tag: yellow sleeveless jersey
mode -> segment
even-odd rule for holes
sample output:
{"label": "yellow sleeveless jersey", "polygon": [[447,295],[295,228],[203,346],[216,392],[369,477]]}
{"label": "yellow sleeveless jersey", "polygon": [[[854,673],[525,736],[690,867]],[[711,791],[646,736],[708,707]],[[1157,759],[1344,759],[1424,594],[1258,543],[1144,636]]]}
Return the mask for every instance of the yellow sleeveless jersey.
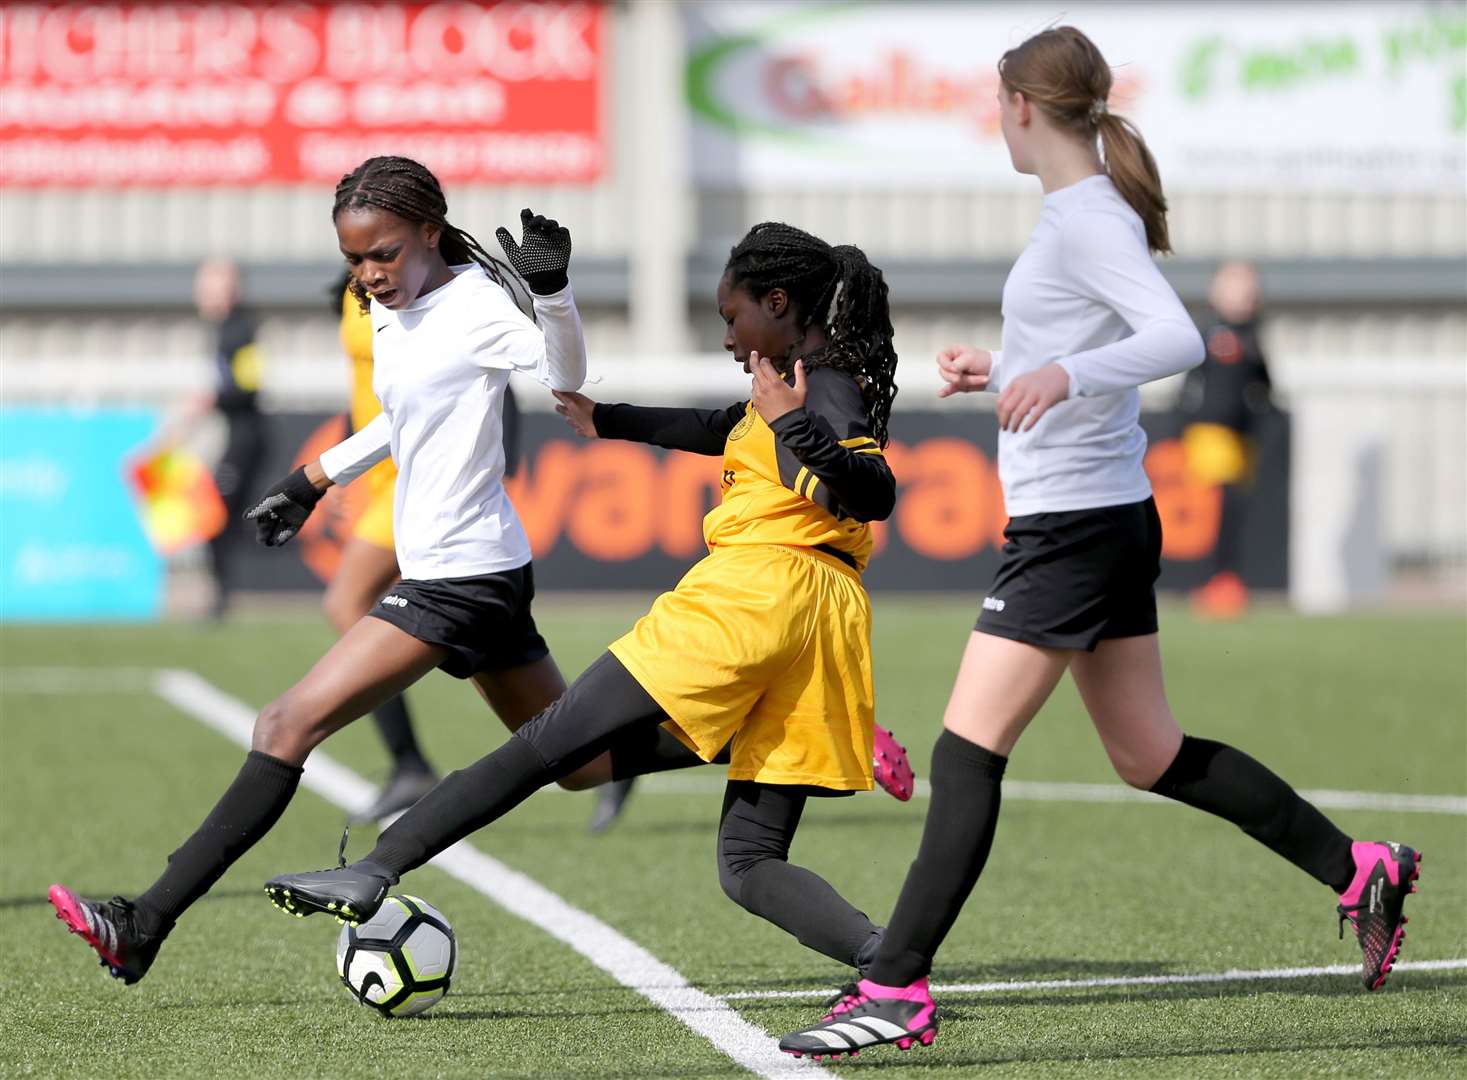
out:
{"label": "yellow sleeveless jersey", "polygon": [[878,443],[872,435],[860,387],[850,375],[826,366],[808,372],[806,405],[767,424],[749,401],[720,410],[672,409],[606,404],[596,404],[593,421],[599,436],[645,442],[669,448],[723,457],[721,502],[704,518],[704,539],[710,549],[761,544],[825,549],[858,570],[864,570],[874,545],[869,521],[888,516],[895,498],[895,484]]}

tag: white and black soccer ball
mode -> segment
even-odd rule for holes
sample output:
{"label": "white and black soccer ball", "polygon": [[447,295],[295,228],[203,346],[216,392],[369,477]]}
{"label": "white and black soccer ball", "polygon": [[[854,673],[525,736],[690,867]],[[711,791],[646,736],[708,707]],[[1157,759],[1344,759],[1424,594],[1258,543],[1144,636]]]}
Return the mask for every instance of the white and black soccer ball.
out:
{"label": "white and black soccer ball", "polygon": [[415,896],[395,895],[387,897],[374,915],[364,923],[344,926],[339,936],[336,951],[337,969],[343,983],[358,1001],[389,1017],[406,1017],[422,1013],[447,995],[457,960],[456,938],[449,922],[436,908]]}

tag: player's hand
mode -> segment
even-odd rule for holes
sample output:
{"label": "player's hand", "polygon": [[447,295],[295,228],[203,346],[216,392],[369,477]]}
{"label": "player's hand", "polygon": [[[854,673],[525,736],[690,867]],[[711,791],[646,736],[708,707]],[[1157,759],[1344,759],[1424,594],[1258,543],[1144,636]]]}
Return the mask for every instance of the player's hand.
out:
{"label": "player's hand", "polygon": [[750,353],[750,369],[753,375],[751,397],[753,405],[766,424],[771,424],[784,415],[803,406],[807,397],[807,388],[803,361],[796,361],[793,371],[794,381],[793,387],[780,375],[772,362],[755,352]]}
{"label": "player's hand", "polygon": [[558,403],[555,409],[579,435],[585,438],[594,439],[599,437],[594,422],[594,408],[597,403],[579,392],[551,390]]}
{"label": "player's hand", "polygon": [[306,476],[306,468],[302,467],[272,486],[261,500],[244,515],[245,519],[254,521],[257,531],[257,539],[261,544],[271,547],[281,546],[297,535],[324,493]]}
{"label": "player's hand", "polygon": [[997,414],[1001,430],[1013,432],[1029,431],[1049,409],[1069,396],[1070,374],[1057,363],[1050,363],[1032,372],[1019,376],[1009,383],[1000,394],[997,403]]}
{"label": "player's hand", "polygon": [[992,355],[990,351],[964,346],[949,346],[938,353],[936,359],[939,374],[945,383],[938,391],[938,397],[945,398],[957,393],[982,391],[988,387],[992,366]]}
{"label": "player's hand", "polygon": [[548,295],[564,289],[568,283],[568,268],[572,247],[570,231],[556,221],[536,214],[527,208],[520,211],[522,238],[518,243],[504,226],[497,229],[496,236],[510,263],[535,294]]}

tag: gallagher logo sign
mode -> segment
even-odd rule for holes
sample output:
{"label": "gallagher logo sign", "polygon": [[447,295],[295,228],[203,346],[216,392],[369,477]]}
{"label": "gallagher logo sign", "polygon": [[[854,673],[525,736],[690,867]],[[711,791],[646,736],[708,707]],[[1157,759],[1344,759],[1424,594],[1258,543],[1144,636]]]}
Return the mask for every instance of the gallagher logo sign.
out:
{"label": "gallagher logo sign", "polygon": [[697,180],[706,188],[924,188],[1031,185],[1012,170],[999,128],[996,65],[1003,52],[1057,21],[1074,23],[1095,41],[1113,68],[1112,110],[1136,121],[1156,155],[1168,187],[1195,189],[1275,188],[1460,192],[1467,178],[1467,10],[1459,4],[1412,2],[1327,4],[1230,2],[1221,21],[1217,5],[1174,3],[1080,5],[1059,14],[1028,3],[695,3],[684,8],[688,57],[685,83]]}

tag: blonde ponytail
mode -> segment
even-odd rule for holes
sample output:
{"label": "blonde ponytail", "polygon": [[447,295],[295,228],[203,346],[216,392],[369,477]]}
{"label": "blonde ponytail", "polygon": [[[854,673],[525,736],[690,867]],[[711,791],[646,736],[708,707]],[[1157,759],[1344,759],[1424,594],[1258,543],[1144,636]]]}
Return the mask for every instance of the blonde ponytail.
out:
{"label": "blonde ponytail", "polygon": [[1085,140],[1100,140],[1104,165],[1114,185],[1144,223],[1149,250],[1166,254],[1171,251],[1166,217],[1167,205],[1155,160],[1133,123],[1107,110],[1112,81],[1110,69],[1096,45],[1075,27],[1061,26],[1040,32],[1004,54],[999,63],[1000,78],[1008,93],[1021,93],[1058,126]]}
{"label": "blonde ponytail", "polygon": [[1166,216],[1167,206],[1158,169],[1153,156],[1136,127],[1125,118],[1101,109],[1096,124],[1101,142],[1106,170],[1116,188],[1141,219],[1144,225],[1149,250],[1164,254],[1171,252]]}

